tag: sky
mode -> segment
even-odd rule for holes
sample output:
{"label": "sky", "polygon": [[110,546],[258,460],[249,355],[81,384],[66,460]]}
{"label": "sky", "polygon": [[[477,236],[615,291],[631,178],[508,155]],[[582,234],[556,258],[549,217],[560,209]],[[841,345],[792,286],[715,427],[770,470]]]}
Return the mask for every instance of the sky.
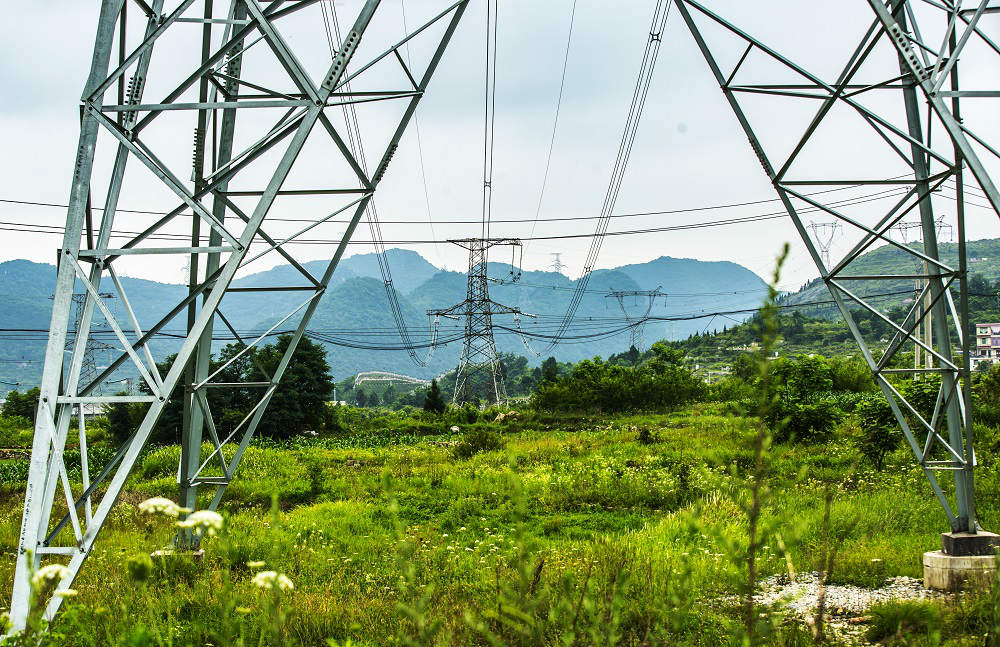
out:
{"label": "sky", "polygon": [[[498,20],[492,237],[584,235],[573,239],[525,241],[523,267],[547,270],[558,252],[569,276],[580,276],[595,221],[554,219],[600,215],[647,36],[655,2],[631,0],[615,3],[577,0],[563,97],[544,198],[540,201],[573,0],[501,0]],[[762,201],[745,207],[613,219],[609,230],[656,228],[780,211],[771,187],[680,15],[674,10],[669,19],[635,144],[614,214],[679,210]],[[376,203],[383,237],[388,241],[439,240],[440,244],[391,244],[417,250],[438,267],[465,271],[467,252],[445,240],[479,235],[482,208],[485,1],[473,0],[377,193]],[[79,96],[88,69],[99,5],[98,1],[52,0],[42,3],[14,3],[7,11],[9,27],[0,47],[0,130],[7,152],[0,159],[0,199],[62,204],[67,202],[79,128]],[[722,227],[607,237],[595,267],[608,268],[668,256],[737,262],[766,278],[784,241],[793,245],[780,285],[791,290],[818,274],[788,218]],[[787,0],[710,0],[707,5],[795,60],[832,80],[872,18],[865,0],[818,4]],[[145,99],[157,99],[197,61],[199,27],[181,24],[156,45]],[[142,137],[185,181],[189,175],[195,113],[180,110],[164,117]],[[828,167],[881,173],[871,135],[854,140],[846,129],[829,133],[809,160],[818,174]],[[282,34],[316,79],[331,62],[318,10],[281,23]],[[177,200],[136,163],[130,162],[120,208],[166,212]],[[331,148],[309,144],[287,186],[317,186],[344,172]],[[60,236],[2,231],[0,261],[19,258],[52,263]],[[788,101],[757,104],[761,133],[782,145],[811,110]],[[384,0],[355,60],[402,36],[403,21],[400,0]],[[123,260],[122,274],[180,283],[184,259],[176,255]],[[370,165],[391,128],[392,106],[370,105],[357,109]],[[61,226],[65,209],[0,203],[0,221]],[[307,218],[333,211],[335,200],[279,200],[269,215],[280,218]],[[1000,236],[996,214],[978,207],[969,207],[969,239]],[[256,81],[278,87],[282,72],[257,49],[244,68]],[[99,143],[93,187],[96,202],[103,199],[113,146],[106,136]],[[440,0],[406,0],[406,17],[411,28],[447,5]],[[969,106],[966,120],[989,139],[998,128],[987,105]],[[963,79],[995,85],[995,67],[976,66],[972,52]],[[267,109],[241,120],[247,144],[266,125]],[[393,80],[394,71],[373,67],[368,87],[361,78],[354,89],[374,89]],[[119,214],[115,228],[137,230],[151,222],[151,215]],[[295,246],[296,257],[309,261],[329,256],[332,246]],[[341,23],[350,23],[361,2],[336,1]],[[416,61],[427,59],[433,28],[408,53]],[[337,237],[344,227],[340,220],[311,231],[313,238]],[[723,59],[734,61],[740,50],[720,37],[716,43]],[[247,272],[264,270],[283,261],[271,253],[248,267]],[[833,241],[833,254],[850,249],[851,236],[843,231]],[[277,223],[270,234],[290,235],[300,223]],[[247,176],[262,181],[268,157]],[[873,218],[883,202],[856,208]],[[354,240],[371,240],[367,225],[360,226]],[[166,230],[179,234],[189,229],[188,219]],[[352,245],[349,254],[371,252],[371,245]],[[747,61],[767,77],[767,61]],[[504,219],[534,219],[538,222],[502,223]]]}

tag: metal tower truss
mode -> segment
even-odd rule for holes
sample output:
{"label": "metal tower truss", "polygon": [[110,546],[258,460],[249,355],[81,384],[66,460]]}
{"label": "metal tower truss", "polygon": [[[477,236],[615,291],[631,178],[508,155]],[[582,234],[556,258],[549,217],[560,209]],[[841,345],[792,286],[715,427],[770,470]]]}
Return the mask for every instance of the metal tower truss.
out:
{"label": "metal tower truss", "polygon": [[[623,291],[611,290],[606,297],[616,299],[630,328],[630,346],[642,351],[643,343],[643,327],[648,318],[657,297],[664,297],[668,296],[661,291],[662,285],[653,290],[631,290]],[[635,299],[640,297],[648,299],[647,305],[642,315],[637,317],[629,313],[628,309],[625,303],[625,299],[631,297]]]}
{"label": "metal tower truss", "polygon": [[[805,59],[810,53],[822,73],[798,64],[695,0],[677,0],[677,8],[824,280],[948,518],[953,531],[977,532],[973,482],[975,460],[970,412],[964,196],[966,167],[996,213],[1000,213],[1000,194],[983,160],[995,165],[999,154],[960,114],[961,98],[981,102],[1000,95],[996,87],[959,87],[959,54],[977,82],[996,82],[999,48],[984,25],[989,19],[994,33],[999,19],[997,0],[984,0],[967,9],[962,2],[924,2],[868,0],[872,19],[857,41],[836,37],[850,47],[831,71],[829,53],[799,51]],[[841,222],[849,252],[828,262],[809,235],[800,213],[812,207]],[[902,394],[893,377],[900,375],[937,375],[941,383],[933,413],[922,412]],[[914,272],[879,273],[856,262],[866,251],[889,244],[920,262]],[[904,316],[890,316],[887,304],[869,296],[879,281],[894,281],[904,286],[921,279],[923,288]],[[946,214],[958,234],[957,262],[940,254],[935,214]],[[922,244],[908,246],[890,238],[890,229],[912,213],[921,222]],[[863,310],[894,331],[880,356],[873,347],[881,338],[851,315]],[[908,367],[896,356],[913,347],[922,348],[930,357],[929,366]],[[852,191],[870,191],[883,190],[882,200],[858,202],[844,198]],[[928,343],[913,332],[923,320],[932,320],[934,336]],[[942,471],[953,474],[954,486],[938,480]],[[956,338],[961,354],[951,347]]]}
{"label": "metal tower truss", "polygon": [[[24,628],[32,604],[43,605],[48,620],[59,610],[61,597],[31,601],[29,573],[45,562],[61,562],[69,568],[58,588],[69,587],[79,572],[171,394],[183,390],[184,416],[179,484],[182,507],[217,507],[367,206],[381,180],[467,6],[467,0],[441,2],[427,22],[402,35],[398,8],[381,8],[379,0],[364,0],[340,47],[329,46],[328,4],[314,0],[134,0],[102,0],[91,67],[82,98],[80,135],[62,247],[21,527],[10,616],[14,631]],[[238,338],[228,305],[235,311],[264,303],[275,329],[294,328],[288,347],[273,373],[260,382],[226,382],[224,368],[208,373],[214,326],[222,325]],[[91,475],[87,461],[87,434],[81,416],[78,441],[82,459],[82,485],[72,483],[63,462],[72,413],[78,404],[145,403],[145,418],[102,471]],[[174,303],[165,304],[159,321],[141,326],[119,277],[127,262],[151,263],[172,253],[190,261],[190,290]],[[114,332],[120,354],[94,380],[80,380],[95,308]],[[260,393],[255,406],[235,428],[223,428],[208,406],[207,389],[243,389]],[[369,176],[345,140],[341,106],[348,103],[380,133],[367,143]],[[233,283],[252,262],[264,257],[290,264],[296,278],[281,286]],[[187,332],[165,374],[158,371],[149,342],[169,321],[186,318]],[[295,255],[304,234],[324,228],[338,243],[322,253],[321,274]],[[164,216],[144,216],[118,211],[119,198],[166,196],[178,205]],[[98,384],[139,372],[145,395],[95,396]],[[64,347],[71,322],[74,284],[88,293],[72,352],[64,362]],[[100,291],[112,288],[125,313],[119,319],[106,307]],[[268,215],[294,212],[297,224],[290,226]],[[177,133],[194,131],[193,165],[188,142]],[[247,349],[267,338],[263,336],[242,341]],[[178,240],[169,247],[155,241]]]}
{"label": "metal tower truss", "polygon": [[[488,285],[491,279],[487,277],[488,250],[492,247],[503,246],[521,247],[520,239],[498,238],[471,238],[448,241],[469,250],[469,264],[466,300],[445,309],[429,310],[427,315],[455,319],[463,315],[465,320],[463,353],[456,371],[453,401],[457,403],[469,402],[476,376],[489,372],[493,390],[494,402],[504,404],[507,400],[503,374],[494,339],[492,316],[508,314],[518,316],[523,314],[519,308],[502,305],[490,299]],[[515,275],[513,260],[511,276]]]}

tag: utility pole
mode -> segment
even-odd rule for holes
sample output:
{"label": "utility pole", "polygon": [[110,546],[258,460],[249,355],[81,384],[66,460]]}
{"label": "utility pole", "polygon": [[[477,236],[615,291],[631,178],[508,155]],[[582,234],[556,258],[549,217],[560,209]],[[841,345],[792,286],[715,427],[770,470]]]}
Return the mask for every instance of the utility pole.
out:
{"label": "utility pole", "polygon": [[461,316],[465,321],[463,353],[456,371],[453,401],[457,404],[469,403],[478,376],[488,374],[488,385],[492,384],[493,402],[503,405],[507,400],[503,374],[495,344],[492,319],[494,315],[518,315],[523,314],[519,308],[502,305],[490,299],[487,272],[488,249],[501,246],[521,247],[520,239],[504,238],[468,238],[448,241],[469,250],[469,265],[467,283],[467,296],[465,300],[448,308],[426,311],[429,316],[457,319]]}
{"label": "utility pole", "polygon": [[[643,350],[643,328],[657,297],[662,297],[666,298],[667,294],[661,292],[662,285],[653,290],[631,290],[621,291],[613,290],[605,297],[616,299],[630,328],[630,347],[634,347],[639,350]],[[641,316],[635,317],[629,313],[624,300],[629,297],[636,298],[648,298],[646,309]]]}

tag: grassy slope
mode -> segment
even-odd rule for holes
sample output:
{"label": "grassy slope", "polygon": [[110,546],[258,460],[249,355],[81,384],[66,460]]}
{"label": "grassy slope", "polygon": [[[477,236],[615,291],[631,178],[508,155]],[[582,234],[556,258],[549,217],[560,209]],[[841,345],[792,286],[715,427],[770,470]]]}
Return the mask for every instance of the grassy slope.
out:
{"label": "grassy slope", "polygon": [[[124,561],[163,546],[172,534],[168,523],[140,518],[134,504],[150,496],[173,494],[178,449],[170,446],[146,455],[77,584],[80,596],[69,601],[52,644],[119,644],[139,641],[130,631],[141,625],[175,644],[230,643],[242,634],[253,644],[268,623],[267,599],[253,588],[246,562],[260,560],[291,577],[297,586],[280,607],[292,615],[279,641],[322,645],[327,638],[365,644],[397,643],[417,630],[396,607],[427,595],[430,619],[441,621],[438,642],[482,645],[486,640],[464,618],[494,609],[497,583],[514,580],[506,564],[534,545],[531,566],[545,558],[538,580],[558,591],[563,581],[574,591],[560,607],[554,595],[551,636],[604,631],[611,617],[627,643],[720,644],[732,635],[736,615],[716,600],[735,589],[725,543],[743,537],[742,490],[752,457],[745,441],[751,420],[723,415],[721,405],[698,405],[677,414],[604,420],[530,422],[505,436],[506,448],[458,461],[438,438],[374,436],[321,440],[306,448],[252,448],[224,505],[229,530],[222,537],[206,540],[206,567],[177,577],[138,583],[130,580]],[[857,455],[843,436],[824,447],[778,447],[773,451],[772,502],[767,509],[767,525],[782,536],[797,570],[814,569],[825,487],[836,490],[832,525],[844,542],[833,580],[872,586],[893,575],[920,576],[920,552],[935,547],[945,522],[919,471],[901,450],[880,475],[855,466]],[[0,579],[8,596],[23,489],[8,481],[0,505]],[[986,528],[999,527],[992,446],[981,444],[980,513]],[[775,534],[766,535],[764,573],[785,571]],[[401,582],[400,539],[413,542],[411,582]],[[574,613],[577,590],[586,581],[595,605]],[[647,446],[636,442],[638,427],[656,431],[660,441]],[[281,511],[267,512],[272,491],[281,496]],[[607,611],[615,602],[612,584],[620,586],[618,611]]]}

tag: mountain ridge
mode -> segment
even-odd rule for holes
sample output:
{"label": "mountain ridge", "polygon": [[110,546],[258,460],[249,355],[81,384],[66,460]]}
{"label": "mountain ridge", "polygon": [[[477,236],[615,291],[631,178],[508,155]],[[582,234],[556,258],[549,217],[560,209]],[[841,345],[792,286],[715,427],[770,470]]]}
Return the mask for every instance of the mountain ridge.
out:
{"label": "mountain ridge", "polygon": [[[399,304],[418,356],[432,355],[426,366],[415,366],[402,346],[386,297],[378,258],[372,253],[345,258],[337,269],[309,327],[315,339],[326,346],[334,375],[339,379],[362,370],[383,370],[430,378],[454,367],[461,352],[462,320],[441,320],[440,341],[453,340],[429,353],[432,321],[425,311],[450,307],[465,300],[467,274],[440,269],[412,250],[389,249],[387,255]],[[664,317],[757,306],[767,291],[763,280],[745,267],[726,261],[702,261],[662,256],[652,261],[593,271],[568,338],[552,351],[561,361],[576,361],[598,355],[605,356],[627,350],[630,337],[619,301],[606,297],[609,290],[651,290],[659,286],[670,296],[656,301],[651,314]],[[538,317],[522,317],[519,323],[509,316],[495,317],[497,349],[526,356],[533,364],[542,361],[535,353],[545,348],[567,309],[577,281],[554,271],[524,270],[518,281],[510,282],[510,264],[490,263],[488,274],[505,281],[491,284],[490,298]],[[41,330],[48,329],[55,269],[52,265],[15,260],[0,263],[0,298],[9,306],[0,310],[0,328]],[[259,334],[276,323],[304,299],[300,292],[245,292],[226,295],[220,310],[240,333]],[[122,276],[122,283],[144,331],[157,323],[186,292],[186,286]],[[30,341],[0,340],[0,381],[34,383],[40,375],[46,336],[39,334]],[[307,285],[307,280],[295,267],[284,265],[243,276],[233,283],[239,286]],[[707,319],[690,321],[649,321],[645,328],[646,344],[659,338],[679,338],[720,322]],[[152,345],[158,359],[179,348],[180,338],[157,338]],[[622,304],[630,316],[641,317],[650,303],[638,297]],[[183,334],[184,319],[182,314],[167,324],[163,330],[173,335]],[[326,260],[303,263],[304,269],[316,277],[326,269]],[[517,330],[538,334],[525,344]],[[298,321],[294,316],[277,329],[292,329]],[[221,323],[217,328],[218,336],[230,334]]]}

